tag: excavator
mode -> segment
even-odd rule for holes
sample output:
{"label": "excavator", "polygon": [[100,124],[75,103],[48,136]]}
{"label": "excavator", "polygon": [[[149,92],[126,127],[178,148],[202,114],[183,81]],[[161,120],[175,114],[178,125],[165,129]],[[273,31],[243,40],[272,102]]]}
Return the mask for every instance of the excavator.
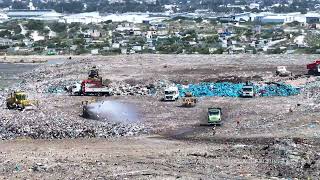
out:
{"label": "excavator", "polygon": [[193,94],[188,92],[184,95],[186,96],[182,99],[183,101],[182,106],[185,107],[194,107],[196,105],[197,101],[197,99],[192,95]]}
{"label": "excavator", "polygon": [[102,77],[99,76],[99,71],[96,66],[93,66],[89,71],[88,75],[88,79],[93,80],[101,81],[102,83]]}
{"label": "excavator", "polygon": [[6,104],[8,109],[28,110],[32,110],[35,109],[35,106],[38,106],[39,103],[37,101],[33,100],[29,100],[27,95],[25,92],[21,91],[14,91],[16,92],[12,92],[10,95],[6,100]]}

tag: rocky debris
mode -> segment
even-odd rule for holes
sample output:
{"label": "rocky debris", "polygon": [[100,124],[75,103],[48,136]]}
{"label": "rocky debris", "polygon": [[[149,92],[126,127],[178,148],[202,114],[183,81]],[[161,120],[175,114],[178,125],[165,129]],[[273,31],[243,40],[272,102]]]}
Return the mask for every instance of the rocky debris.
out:
{"label": "rocky debris", "polygon": [[49,116],[45,118],[41,113],[34,114],[32,116],[28,112],[29,116],[28,117],[10,118],[0,118],[0,139],[11,139],[19,137],[30,137],[36,139],[55,139],[88,137],[89,138],[97,137],[101,138],[114,137],[127,136],[131,136],[143,133],[146,133],[146,129],[142,125],[130,123],[130,124],[107,122],[103,122],[91,120],[81,119],[72,119],[65,114],[64,113],[64,117],[57,115],[59,114]]}
{"label": "rocky debris", "polygon": [[279,177],[286,178],[312,179],[317,179],[320,175],[320,155],[318,151],[312,145],[305,143],[303,139],[297,138],[293,138],[291,139],[285,139],[277,140],[271,144],[265,146],[261,148],[260,152],[261,156],[262,168],[264,172],[267,169],[266,175]]}
{"label": "rocky debris", "polygon": [[48,167],[47,165],[41,163],[37,163],[30,168],[30,169],[35,172],[40,172],[47,171]]}

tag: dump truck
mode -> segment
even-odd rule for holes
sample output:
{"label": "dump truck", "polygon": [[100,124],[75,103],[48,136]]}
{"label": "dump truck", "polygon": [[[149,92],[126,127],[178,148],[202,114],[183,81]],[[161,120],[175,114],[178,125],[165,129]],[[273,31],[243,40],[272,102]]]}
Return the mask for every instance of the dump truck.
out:
{"label": "dump truck", "polygon": [[307,63],[308,74],[312,75],[316,75],[320,74],[320,60],[318,60],[312,63],[308,64]]}
{"label": "dump truck", "polygon": [[173,86],[166,88],[164,94],[164,96],[163,100],[166,101],[174,101],[178,100],[179,96],[179,92],[178,87],[174,86]]}
{"label": "dump truck", "polygon": [[276,75],[279,76],[290,76],[293,74],[291,72],[287,70],[286,66],[277,66]]}
{"label": "dump truck", "polygon": [[208,108],[208,124],[211,125],[222,125],[222,109],[220,108],[214,107],[210,107],[212,108]]}
{"label": "dump truck", "polygon": [[112,89],[107,86],[108,85],[103,84],[103,81],[101,76],[99,76],[99,70],[94,66],[89,70],[88,74],[88,78],[84,80],[80,83],[77,83],[73,85],[70,87],[66,87],[67,90],[70,94],[75,95],[83,95],[87,96],[89,95],[93,95],[97,96],[97,95],[101,96],[106,95],[112,95]]}
{"label": "dump truck", "polygon": [[186,93],[182,100],[183,100],[182,106],[185,107],[194,107],[196,105],[197,101],[197,99],[191,94],[193,93]]}
{"label": "dump truck", "polygon": [[17,91],[10,93],[10,95],[6,100],[6,105],[8,109],[14,109],[25,110],[29,110],[36,109],[36,106],[38,106],[38,102],[34,100],[29,100],[27,95],[25,92],[21,91]]}
{"label": "dump truck", "polygon": [[241,97],[254,97],[255,95],[254,89],[253,85],[247,85],[249,84],[245,85],[242,87],[241,93]]}
{"label": "dump truck", "polygon": [[75,85],[71,86],[68,91],[73,95],[82,95],[87,96],[92,95],[99,96],[108,95],[112,95],[112,89],[109,87],[103,84],[101,80],[91,79],[87,79],[85,80],[84,80],[80,83],[76,83]]}

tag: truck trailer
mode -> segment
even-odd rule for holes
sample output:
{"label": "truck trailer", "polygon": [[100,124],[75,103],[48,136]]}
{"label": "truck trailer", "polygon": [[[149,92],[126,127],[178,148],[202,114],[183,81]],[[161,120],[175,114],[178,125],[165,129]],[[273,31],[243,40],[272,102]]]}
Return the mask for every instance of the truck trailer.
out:
{"label": "truck trailer", "polygon": [[70,93],[73,95],[82,95],[86,96],[91,95],[97,95],[101,96],[106,95],[112,95],[112,89],[102,84],[102,81],[93,79],[86,79],[81,82],[81,84],[78,83],[72,86]]}

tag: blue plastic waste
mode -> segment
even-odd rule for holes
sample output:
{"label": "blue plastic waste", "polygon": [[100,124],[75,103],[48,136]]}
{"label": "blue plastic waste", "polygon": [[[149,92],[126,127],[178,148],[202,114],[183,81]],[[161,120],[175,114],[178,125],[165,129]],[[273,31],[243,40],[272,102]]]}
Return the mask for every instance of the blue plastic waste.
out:
{"label": "blue plastic waste", "polygon": [[[228,82],[223,82],[219,83],[209,83],[191,84],[187,85],[189,86],[184,86],[180,84],[177,85],[180,93],[180,97],[184,97],[186,92],[190,92],[196,97],[240,97],[242,89],[242,87],[246,84],[242,83],[237,84]],[[280,84],[258,85],[254,85],[254,89],[256,93],[260,96],[289,96],[296,95],[300,93],[299,89],[287,84],[279,83]]]}

